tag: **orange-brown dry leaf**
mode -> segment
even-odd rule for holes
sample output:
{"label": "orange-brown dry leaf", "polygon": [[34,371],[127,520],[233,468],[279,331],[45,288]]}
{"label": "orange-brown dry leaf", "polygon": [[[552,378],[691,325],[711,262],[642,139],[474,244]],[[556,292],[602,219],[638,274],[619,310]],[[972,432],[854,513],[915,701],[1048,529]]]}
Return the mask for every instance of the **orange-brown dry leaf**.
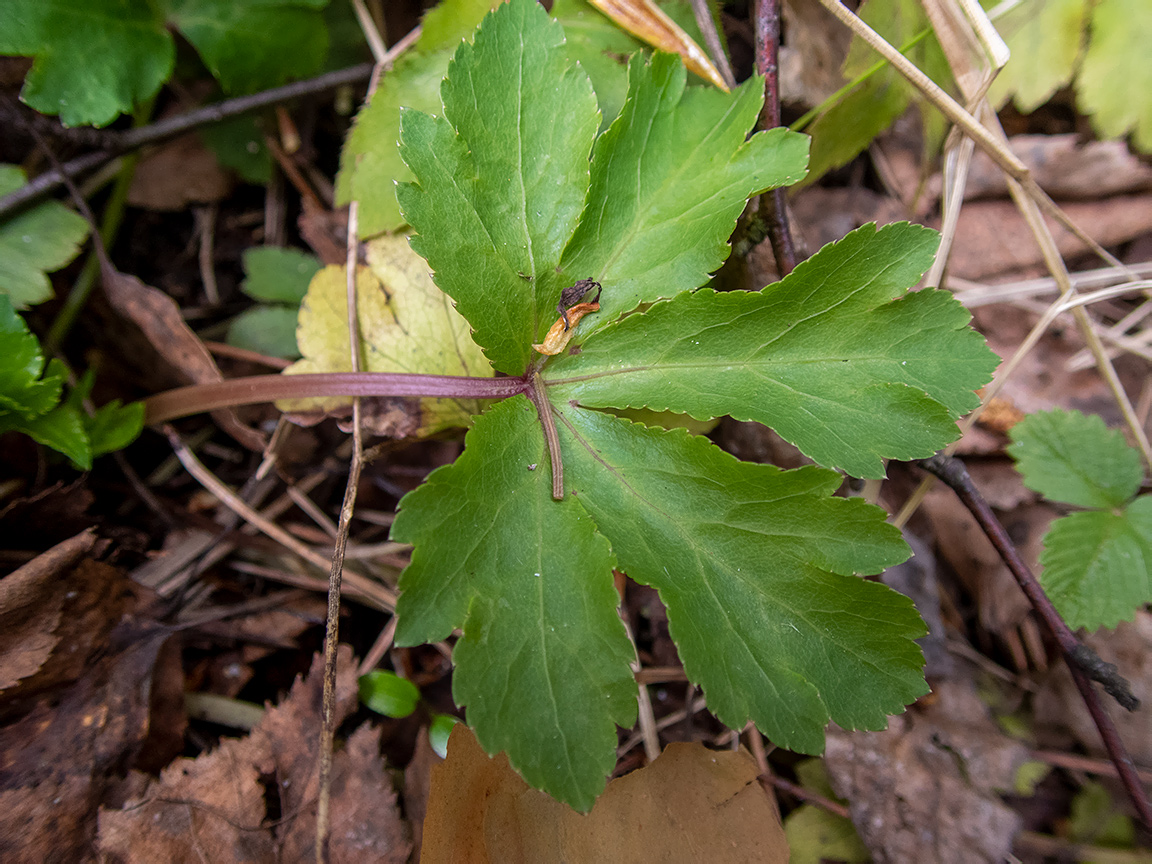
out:
{"label": "orange-brown dry leaf", "polygon": [[[268,709],[263,720],[243,739],[225,740],[218,748],[195,759],[178,759],[121,810],[103,810],[100,815],[99,851],[124,864],[208,860],[217,863],[276,860],[291,861],[311,860],[314,841],[323,660],[317,655],[307,680],[297,680],[288,696],[278,705]],[[334,864],[364,864],[368,862],[406,862],[411,846],[396,807],[396,798],[379,753],[376,730],[366,724],[354,733],[333,761],[331,859]],[[357,705],[357,680],[350,650],[342,647],[338,661],[336,722],[345,719]],[[279,822],[267,822],[265,794],[279,795]],[[269,793],[257,782],[260,777],[275,777],[276,787]]]}
{"label": "orange-brown dry leaf", "polygon": [[128,195],[128,202],[131,206],[158,211],[182,211],[191,204],[215,203],[225,198],[231,193],[234,182],[228,172],[221,168],[214,154],[205,147],[198,135],[193,133],[174,139],[142,157],[136,168]]}
{"label": "orange-brown dry leaf", "polygon": [[727,93],[729,89],[705,52],[670,18],[651,0],[589,0],[595,7],[622,28],[638,38],[661,51],[679,54],[686,67],[705,80]]}
{"label": "orange-brown dry leaf", "polygon": [[564,319],[560,318],[551,326],[542,343],[532,345],[533,349],[542,355],[553,356],[559,354],[563,351],[574,334],[576,326],[583,317],[590,313],[599,311],[600,306],[597,302],[591,303],[580,303],[572,306],[566,310],[568,321],[566,326]]}
{"label": "orange-brown dry leaf", "polygon": [[788,862],[788,850],[776,808],[758,782],[756,764],[746,753],[709,751],[700,744],[672,743],[652,765],[610,782],[590,813],[584,816],[525,784],[509,766],[504,754],[489,759],[463,723],[453,728],[446,761],[433,769],[431,794],[424,824],[423,864],[529,864],[557,861],[596,862],[600,861],[726,864],[730,862]]}

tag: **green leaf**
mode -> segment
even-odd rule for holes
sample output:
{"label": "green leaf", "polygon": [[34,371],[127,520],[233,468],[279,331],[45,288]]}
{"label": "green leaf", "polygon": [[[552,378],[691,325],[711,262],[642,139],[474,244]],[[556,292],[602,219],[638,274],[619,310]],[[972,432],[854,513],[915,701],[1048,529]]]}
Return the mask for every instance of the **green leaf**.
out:
{"label": "green leaf", "polygon": [[442,88],[444,119],[406,110],[401,122],[401,154],[418,179],[417,184],[402,184],[396,192],[403,214],[417,232],[411,246],[430,263],[440,287],[453,298],[476,332],[474,336],[498,371],[520,374],[531,357],[530,345],[555,319],[554,307],[564,283],[559,271],[560,255],[580,215],[588,186],[588,156],[598,125],[596,101],[586,76],[562,52],[563,30],[537,3],[515,1],[487,15],[472,44],[462,43],[451,63]]}
{"label": "green leaf", "polygon": [[445,0],[425,15],[420,38],[381,79],[370,101],[359,113],[341,152],[341,168],[337,177],[336,194],[338,203],[345,204],[354,199],[359,201],[359,232],[361,237],[369,237],[385,231],[395,231],[405,224],[396,201],[395,183],[413,179],[398,152],[401,107],[407,107],[430,113],[441,113],[440,84],[459,41],[471,33],[496,0]]}
{"label": "green leaf", "polygon": [[595,92],[601,115],[601,131],[611,124],[619,114],[628,92],[627,58],[644,47],[640,43],[585,0],[557,0],[551,6],[551,13],[565,29],[568,56],[579,63],[588,76]]}
{"label": "green leaf", "polygon": [[319,72],[327,53],[328,37],[322,10],[329,0],[250,0],[240,3],[229,0],[166,0],[169,19],[197,50],[205,64],[227,92],[248,92],[278,86],[291,79],[307,78]]}
{"label": "green leaf", "polygon": [[849,575],[854,571],[874,573],[905,559],[909,551],[882,511],[859,500],[827,497],[841,482],[837,473],[814,467],[785,472],[772,466],[742,463],[704,439],[679,430],[663,431],[565,404],[561,411],[560,433],[568,487],[611,543],[621,569],[634,579],[657,588],[668,610],[670,629],[690,680],[702,686],[710,709],[730,728],[743,728],[749,718],[778,745],[813,754],[823,749],[823,729],[829,718],[846,728],[883,729],[887,716],[927,691],[921,672],[923,657],[914,640],[927,632],[911,601],[880,584]]}
{"label": "green leaf", "polygon": [[114,400],[97,409],[91,418],[81,414],[81,419],[94,457],[122,449],[134,441],[142,431],[144,419],[144,406],[142,402],[135,402],[122,406],[118,400]]}
{"label": "green leaf", "polygon": [[1055,410],[1030,414],[1009,431],[1012,442],[1007,451],[1016,461],[1026,486],[1050,499],[1082,507],[1105,508],[1120,507],[1135,495],[1144,479],[1139,453],[1126,444],[1121,431],[1108,429],[1099,415],[1085,415],[1077,411]]}
{"label": "green leaf", "polygon": [[[434,285],[425,262],[413,252],[404,236],[383,236],[368,242],[369,268],[361,268],[357,276],[357,302],[363,351],[361,369],[372,372],[395,372],[489,377],[493,371],[469,336],[468,323],[453,307],[449,298]],[[285,374],[351,371],[348,330],[346,278],[344,268],[331,266],[316,273],[300,310],[297,337],[303,359],[292,365]],[[448,428],[469,426],[472,416],[483,410],[481,401],[462,399],[422,399],[417,428],[409,433],[420,437]],[[331,410],[350,403],[351,399],[334,397],[323,400],[300,400],[278,403],[282,410]]]}
{"label": "green leaf", "polygon": [[788,814],[783,823],[790,853],[789,864],[821,864],[825,861],[847,862],[851,864],[863,864],[872,860],[869,851],[860,838],[851,820],[810,804],[805,804]]}
{"label": "green leaf", "polygon": [[1071,82],[1080,52],[1087,19],[1088,3],[1084,0],[1024,0],[996,20],[996,29],[1006,41],[1011,53],[1010,59],[1000,72],[989,91],[989,98],[999,106],[1011,95],[1018,110],[1026,113],[1033,111],[1049,99],[1057,90]]}
{"label": "green leaf", "polygon": [[606,286],[596,327],[603,326],[640,304],[703,285],[729,254],[728,239],[749,195],[797,181],[806,172],[807,139],[781,128],[746,137],[760,111],[763,95],[763,83],[755,77],[729,95],[710,88],[685,88],[686,71],[676,55],[656,54],[649,63],[636,56],[629,65],[629,97],[619,117],[597,141],[593,156],[589,204],[564,254],[562,266],[570,279],[593,278]]}
{"label": "green leaf", "polygon": [[316,256],[295,249],[266,246],[248,249],[243,255],[243,262],[246,278],[241,285],[241,290],[254,299],[298,306],[306,295],[311,279],[324,266]]}
{"label": "green leaf", "polygon": [[38,340],[29,330],[22,318],[14,311],[12,302],[6,295],[0,294],[0,424],[7,417],[31,418],[48,412],[58,404],[62,392],[63,368],[59,363],[50,364],[46,377],[40,379],[46,365]]}
{"label": "green leaf", "polygon": [[18,54],[36,58],[21,91],[21,99],[41,113],[58,115],[65,126],[89,123],[102,127],[154,94],[171,73],[175,55],[174,44],[157,9],[147,0],[7,0],[0,4],[0,54]]}
{"label": "green leaf", "polygon": [[1148,63],[1148,46],[1152,41],[1152,15],[1145,0],[1101,0],[1093,8],[1091,38],[1076,85],[1077,107],[1083,112],[1092,116],[1093,125],[1102,136],[1119,137],[1131,131],[1137,148],[1152,153],[1152,101],[1144,95],[1152,91],[1152,64]]}
{"label": "green leaf", "polygon": [[1073,513],[1056,520],[1045,536],[1040,562],[1042,567],[1041,582],[1056,608],[1072,627],[1095,629],[1102,626],[1113,628],[1122,620],[1132,620],[1136,609],[1152,600],[1152,495],[1139,497],[1121,512],[1089,511]]}
{"label": "green leaf", "polygon": [[[15,308],[23,309],[51,298],[53,294],[51,284],[45,274],[63,267],[75,258],[88,232],[88,226],[84,218],[57,202],[50,201],[22,212],[0,224],[0,293],[9,295]],[[24,173],[16,166],[0,164],[0,196],[21,188],[25,182]]]}
{"label": "green leaf", "polygon": [[972,391],[986,382],[998,360],[969,326],[970,315],[945,291],[906,292],[932,260],[938,237],[928,229],[901,222],[878,230],[869,224],[820,251],[783,280],[758,293],[697,291],[656,305],[590,337],[574,356],[557,357],[546,370],[557,401],[573,400],[586,407],[638,407],[683,412],[700,419],[726,415],[766,423],[816,461],[864,477],[883,476],[883,458],[911,459],[927,456],[956,438],[955,416],[979,402]]}
{"label": "green leaf", "polygon": [[402,575],[396,639],[399,646],[444,639],[458,626],[464,631],[454,650],[453,692],[456,703],[467,706],[467,721],[488,753],[504,750],[524,780],[582,811],[588,811],[615,764],[616,724],[631,725],[636,715],[636,688],[630,668],[634,653],[616,609],[619,600],[612,578],[614,555],[575,495],[559,502],[551,500],[547,453],[535,409],[522,395],[498,403],[479,419],[467,436],[464,454],[452,465],[437,469],[421,487],[403,498],[392,531],[393,539],[416,544],[411,563]]}
{"label": "green leaf", "polygon": [[221,165],[235,171],[246,182],[261,185],[268,183],[272,175],[272,159],[267,149],[258,120],[251,116],[243,116],[207,126],[199,130],[199,135],[212,151]]}
{"label": "green leaf", "polygon": [[448,741],[453,727],[459,722],[458,718],[445,714],[435,714],[428,729],[429,743],[434,752],[442,759],[446,758]]}
{"label": "green leaf", "polygon": [[373,670],[359,678],[359,697],[361,702],[372,711],[391,718],[403,718],[413,713],[420,699],[420,690],[409,680],[384,670]]}
{"label": "green leaf", "polygon": [[299,310],[291,307],[258,305],[241,313],[230,323],[226,338],[227,344],[269,356],[295,360],[301,356],[297,341],[297,325]]}
{"label": "green leaf", "polygon": [[0,431],[18,431],[28,435],[36,441],[65,455],[83,470],[90,470],[92,463],[93,454],[83,423],[81,414],[73,405],[61,404],[47,413],[32,417],[6,416],[0,415]]}
{"label": "green leaf", "polygon": [[[830,169],[846,164],[866,147],[914,102],[920,102],[919,93],[890,66],[886,64],[823,113],[809,129],[813,139],[811,169],[807,182],[813,182]],[[931,33],[918,42],[916,37],[931,25],[918,0],[867,0],[859,9],[859,16],[890,43],[898,47],[906,46],[905,55],[936,82],[946,87],[950,80],[950,70],[938,42]],[[853,38],[843,69],[846,81],[852,81],[869,71],[881,56],[858,38]],[[942,141],[939,115],[925,103],[921,105],[925,151],[932,154]]]}

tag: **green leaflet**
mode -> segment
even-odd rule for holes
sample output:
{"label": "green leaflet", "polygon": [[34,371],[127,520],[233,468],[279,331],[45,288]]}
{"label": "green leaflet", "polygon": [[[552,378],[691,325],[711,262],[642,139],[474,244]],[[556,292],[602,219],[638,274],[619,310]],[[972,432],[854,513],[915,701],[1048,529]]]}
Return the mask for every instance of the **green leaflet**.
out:
{"label": "green leaflet", "polygon": [[613,552],[575,497],[552,501],[548,460],[536,412],[526,398],[517,397],[499,403],[479,418],[467,436],[465,453],[452,465],[437,469],[422,486],[402,499],[391,537],[415,545],[412,562],[401,576],[397,644],[413,645],[445,638],[458,626],[465,632],[454,651],[453,697],[467,707],[467,720],[488,752],[507,751],[512,765],[530,783],[581,810],[589,810],[615,763],[615,724],[632,725],[636,712],[636,691],[629,664],[635,655],[615,608],[619,601],[612,578]]}
{"label": "green leaflet", "polygon": [[1072,627],[1115,627],[1120,620],[1131,620],[1135,609],[1152,600],[1152,495],[1136,497],[1144,477],[1140,454],[1126,444],[1120,431],[1108,430],[1100,416],[1055,410],[1031,414],[1009,431],[1013,442],[1008,448],[1027,486],[1056,501],[1098,509],[1069,514],[1054,521],[1043,541],[1041,582],[1058,610]]}
{"label": "green leaflet", "polygon": [[[1146,95],[1152,87],[1152,64],[1148,64],[1147,51],[1152,34],[1152,15],[1146,0],[1101,0],[1092,10],[1091,38],[1076,85],[1078,109],[1092,116],[1093,126],[1105,137],[1119,137],[1131,132],[1135,146],[1145,152],[1152,152],[1152,102]],[[1141,94],[1129,99],[1129,94]]]}
{"label": "green leaflet", "polygon": [[1000,105],[1011,95],[1016,106],[1023,112],[1031,112],[1048,100],[1059,88],[1067,85],[1072,79],[1081,47],[1089,7],[1086,0],[1024,0],[995,21],[996,29],[1004,38],[1011,52],[1011,57],[989,89],[989,97],[994,105]]}
{"label": "green leaflet", "polygon": [[648,62],[637,55],[629,65],[629,95],[619,117],[595,144],[588,204],[560,265],[571,281],[590,277],[612,288],[601,297],[602,312],[586,333],[643,304],[703,285],[729,255],[728,239],[749,195],[793,183],[803,177],[807,160],[807,139],[781,128],[745,138],[759,112],[764,94],[761,79],[751,78],[729,96],[710,88],[685,88],[686,71],[676,56],[658,53]]}
{"label": "green leaflet", "polygon": [[538,4],[517,2],[487,16],[473,43],[462,43],[451,63],[441,91],[446,118],[434,118],[410,110],[402,113],[401,154],[418,179],[415,184],[400,184],[396,193],[403,215],[417,232],[411,246],[431,264],[438,286],[453,298],[473,327],[476,339],[498,371],[520,374],[532,355],[530,344],[551,325],[562,284],[558,269],[561,253],[583,208],[588,182],[588,156],[599,122],[595,97],[586,76],[562,52],[563,30]]}
{"label": "green leaflet", "polygon": [[1006,450],[1015,460],[1027,486],[1050,499],[1083,507],[1108,508],[1122,506],[1137,493],[1144,477],[1139,453],[1127,445],[1121,432],[1108,429],[1099,415],[1087,415],[1074,411],[1053,410],[1031,414],[1013,427],[1009,434],[1013,442]]}
{"label": "green leaflet", "polygon": [[[51,283],[45,274],[65,266],[75,257],[88,232],[87,222],[82,217],[58,202],[48,201],[22,212],[0,224],[0,293],[9,295],[15,308],[23,309],[51,298],[53,294]],[[25,184],[24,172],[16,166],[0,164],[0,196],[16,190]]]}
{"label": "green leaflet", "polygon": [[969,326],[970,315],[945,291],[906,292],[931,262],[938,236],[925,228],[901,222],[878,230],[868,224],[819,252],[785,279],[756,293],[697,291],[654,306],[590,337],[574,356],[557,357],[546,370],[556,401],[573,400],[588,407],[647,408],[688,413],[699,419],[728,415],[767,423],[817,462],[863,477],[883,476],[883,458],[913,459],[928,456],[956,437],[955,416],[978,403],[973,390],[986,382],[998,360]]}
{"label": "green leaflet", "polygon": [[879,571],[908,557],[908,549],[880,510],[859,500],[829,498],[841,480],[837,473],[813,467],[790,471],[738,461],[698,435],[647,428],[613,416],[566,406],[560,424],[568,489],[594,517],[628,576],[657,588],[668,609],[670,627],[690,679],[702,686],[710,709],[728,726],[739,729],[750,719],[779,745],[814,754],[823,750],[823,729],[829,718],[847,728],[883,729],[887,717],[928,690],[921,675],[922,655],[913,641],[926,631],[910,600],[883,586],[848,574]]}

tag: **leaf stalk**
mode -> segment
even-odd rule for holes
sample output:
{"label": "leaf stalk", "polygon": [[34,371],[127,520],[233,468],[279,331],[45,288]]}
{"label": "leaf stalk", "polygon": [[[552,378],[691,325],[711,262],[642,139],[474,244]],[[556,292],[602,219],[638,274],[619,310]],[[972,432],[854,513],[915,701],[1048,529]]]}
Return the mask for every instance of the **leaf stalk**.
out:
{"label": "leaf stalk", "polygon": [[554,500],[564,500],[563,469],[558,435],[552,415],[552,408],[546,392],[544,382],[538,371],[532,373],[530,390],[527,395],[536,407],[543,429],[551,465],[552,477],[552,496]]}

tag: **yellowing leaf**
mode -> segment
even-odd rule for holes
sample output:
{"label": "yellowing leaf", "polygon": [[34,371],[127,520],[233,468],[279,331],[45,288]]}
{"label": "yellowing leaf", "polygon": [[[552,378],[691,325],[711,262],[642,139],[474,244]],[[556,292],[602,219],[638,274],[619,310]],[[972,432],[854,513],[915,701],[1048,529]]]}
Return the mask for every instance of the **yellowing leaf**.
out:
{"label": "yellowing leaf", "polygon": [[641,40],[660,50],[679,55],[688,69],[726,93],[730,91],[720,74],[705,53],[686,32],[651,0],[590,0],[591,4],[625,30]]}
{"label": "yellowing leaf", "polygon": [[[395,372],[471,376],[491,376],[491,368],[470,336],[468,324],[455,309],[450,299],[434,285],[426,263],[409,248],[406,236],[384,236],[368,243],[369,266],[357,268],[357,302],[362,344],[361,370],[371,372]],[[303,358],[285,370],[285,374],[351,371],[347,316],[346,276],[344,267],[329,266],[315,274],[301,307],[296,338]],[[408,406],[406,423],[395,418],[396,403],[390,401],[391,423],[374,431],[392,435],[391,428],[404,435],[429,435],[446,428],[470,425],[471,417],[483,408],[477,400],[423,399],[399,404]],[[336,411],[352,402],[346,397],[284,401],[277,405],[287,411]]]}
{"label": "yellowing leaf", "polygon": [[1148,95],[1152,82],[1152,65],[1148,61],[1148,46],[1152,36],[1152,12],[1146,0],[1102,0],[1093,10],[1091,39],[1076,86],[1078,109],[1092,116],[1093,125],[1102,137],[1119,137],[1132,131],[1136,147],[1146,152],[1152,151],[1152,100]]}
{"label": "yellowing leaf", "polygon": [[1080,52],[1088,7],[1086,0],[1025,0],[997,20],[996,27],[1010,48],[1011,57],[991,87],[989,95],[996,106],[1001,104],[1013,95],[1016,107],[1024,112],[1031,112],[1048,100],[1057,90],[1071,81]]}

